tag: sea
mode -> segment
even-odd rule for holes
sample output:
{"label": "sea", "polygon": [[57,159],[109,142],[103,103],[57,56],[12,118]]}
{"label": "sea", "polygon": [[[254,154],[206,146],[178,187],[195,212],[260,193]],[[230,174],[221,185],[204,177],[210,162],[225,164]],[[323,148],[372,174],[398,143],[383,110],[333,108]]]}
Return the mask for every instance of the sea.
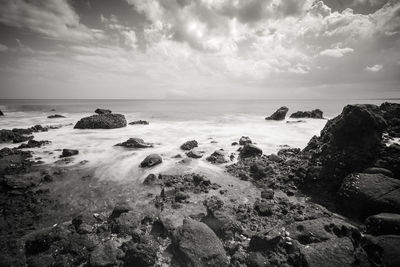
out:
{"label": "sea", "polygon": [[[275,153],[283,147],[304,148],[312,136],[318,135],[328,120],[338,115],[346,104],[380,104],[386,101],[400,102],[400,100],[372,99],[343,99],[337,100],[320,99],[316,100],[0,100],[0,109],[6,114],[0,118],[0,129],[25,128],[38,124],[45,126],[63,126],[46,132],[34,133],[34,140],[47,140],[52,142],[40,148],[31,149],[35,158],[45,164],[59,164],[61,149],[79,149],[79,154],[66,164],[72,166],[81,164],[96,169],[96,176],[101,180],[123,181],[130,180],[142,181],[149,173],[182,172],[201,172],[211,175],[220,175],[225,172],[224,165],[212,165],[205,158],[216,150],[223,149],[228,157],[232,154],[236,157],[227,164],[235,163],[238,155],[238,146],[232,146],[243,136],[249,136],[253,142],[267,154]],[[72,128],[80,118],[92,115],[96,108],[104,108],[125,115],[127,121],[144,120],[148,121],[150,125],[129,125],[123,128],[106,130],[92,129],[83,130]],[[180,145],[189,140],[196,140],[199,144],[198,150],[205,152],[202,159],[195,159],[182,163],[182,158],[175,158],[179,154],[185,159],[185,153],[180,149]],[[304,119],[304,122],[287,123],[294,120],[289,118],[290,114],[296,111],[312,110],[317,108],[322,109],[325,119]],[[129,149],[114,146],[132,137],[137,137],[154,144],[154,148],[138,149]],[[140,162],[152,152],[162,155],[163,163],[150,169],[139,168]],[[285,121],[266,121],[265,117],[270,115],[281,106],[286,106],[290,109]],[[65,118],[47,119],[47,115],[62,114]],[[20,144],[2,143],[0,148],[17,146]]]}

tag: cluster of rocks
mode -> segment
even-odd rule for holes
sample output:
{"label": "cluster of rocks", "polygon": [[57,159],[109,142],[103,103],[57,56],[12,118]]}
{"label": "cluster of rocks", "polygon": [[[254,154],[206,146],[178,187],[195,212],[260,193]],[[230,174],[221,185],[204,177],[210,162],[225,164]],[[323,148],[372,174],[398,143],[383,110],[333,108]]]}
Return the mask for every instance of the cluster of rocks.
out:
{"label": "cluster of rocks", "polygon": [[37,132],[41,132],[48,131],[48,127],[44,127],[40,125],[35,125],[35,126],[25,129],[19,128],[15,128],[11,130],[5,129],[1,129],[0,132],[0,143],[4,143],[8,142],[19,143],[27,141],[31,139],[33,139],[32,133]]}
{"label": "cluster of rocks", "polygon": [[96,109],[95,111],[96,115],[94,115],[80,119],[75,125],[74,128],[77,129],[110,129],[126,127],[127,123],[127,122],[124,115],[120,114],[113,114],[111,110],[103,109]]}
{"label": "cluster of rocks", "polygon": [[[314,109],[316,110],[308,111],[299,111],[295,112],[290,115],[290,118],[298,118],[296,119],[303,118],[308,118],[323,119],[323,112],[319,109]],[[289,110],[286,106],[282,106],[284,107],[281,107],[268,117],[265,118],[265,120],[278,120],[276,121],[284,120]],[[296,122],[300,122],[302,121],[298,121]]]}

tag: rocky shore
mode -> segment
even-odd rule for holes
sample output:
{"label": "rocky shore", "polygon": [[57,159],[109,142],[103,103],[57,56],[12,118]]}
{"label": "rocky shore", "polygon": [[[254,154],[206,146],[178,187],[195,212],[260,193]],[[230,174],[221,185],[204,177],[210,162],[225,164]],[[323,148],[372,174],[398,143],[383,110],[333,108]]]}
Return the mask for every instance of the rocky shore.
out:
{"label": "rocky shore", "polygon": [[[27,149],[46,145],[46,141],[33,140],[32,132],[50,130],[39,125],[28,129],[0,130],[0,142],[28,142],[17,148],[0,150],[0,202],[2,213],[0,224],[0,266],[313,266],[400,266],[400,146],[397,139],[400,135],[400,104],[385,103],[380,106],[370,105],[347,105],[341,114],[327,122],[320,135],[312,138],[304,149],[285,147],[275,154],[267,155],[246,135],[233,144],[238,148],[237,154],[227,155],[225,151],[216,148],[215,152],[205,156],[207,164],[225,167],[228,174],[254,186],[257,192],[241,200],[232,186],[226,186],[213,182],[212,177],[190,172],[180,174],[152,173],[135,189],[125,185],[107,184],[96,179],[94,171],[88,168],[48,165],[37,165]],[[98,109],[95,115],[82,119],[75,125],[75,129],[105,129],[126,127],[127,123],[123,114],[113,114],[110,110]],[[69,186],[75,186],[78,182],[83,194],[88,194],[86,204],[75,204],[75,209],[59,196],[67,196]],[[154,145],[133,137],[115,146],[128,150],[148,150]],[[196,140],[188,140],[180,148],[189,158],[199,161],[203,154]],[[139,167],[152,170],[153,166],[164,164],[162,155],[149,153],[143,160]],[[131,198],[110,199],[106,193],[116,188],[136,194]],[[296,112],[292,118],[322,118],[322,110]],[[288,111],[288,107],[283,107],[265,120],[284,120]],[[100,196],[103,204],[91,210],[90,197],[93,193]],[[59,156],[68,159],[79,154],[78,150],[69,148],[62,151]]]}

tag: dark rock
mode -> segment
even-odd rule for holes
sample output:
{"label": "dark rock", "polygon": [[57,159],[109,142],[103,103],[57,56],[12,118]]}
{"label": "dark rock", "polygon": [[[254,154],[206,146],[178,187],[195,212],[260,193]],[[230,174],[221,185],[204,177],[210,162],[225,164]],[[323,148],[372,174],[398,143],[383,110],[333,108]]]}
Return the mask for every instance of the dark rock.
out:
{"label": "dark rock", "polygon": [[242,136],[239,141],[240,146],[241,145],[250,144],[252,143],[251,139],[247,136]]}
{"label": "dark rock", "polygon": [[33,138],[34,137],[28,136],[26,136],[17,132],[10,130],[9,130],[4,129],[0,130],[0,143],[9,142],[18,143],[26,141]]}
{"label": "dark rock", "polygon": [[279,108],[278,110],[274,112],[271,116],[264,118],[267,120],[284,120],[289,109],[288,108],[284,106],[284,107]]}
{"label": "dark rock", "polygon": [[182,226],[176,229],[173,235],[172,240],[173,252],[176,260],[184,266],[228,266],[228,262],[225,251],[221,242],[215,234],[206,224],[189,219],[185,219]]}
{"label": "dark rock", "polygon": [[157,180],[159,180],[155,174],[149,174],[145,179],[143,182],[144,185],[153,185],[158,184],[159,181]]}
{"label": "dark rock", "polygon": [[260,233],[257,234],[252,236],[250,240],[249,245],[250,250],[255,251],[264,251],[273,250],[278,244],[282,239],[282,236],[280,232],[273,230],[264,235]]}
{"label": "dark rock", "polygon": [[267,172],[270,171],[262,164],[257,163],[253,163],[250,167],[250,171],[251,177],[252,177],[257,180],[264,178],[267,176]]}
{"label": "dark rock", "polygon": [[65,118],[65,116],[57,114],[53,115],[51,115],[46,118],[48,118],[52,119],[57,118]]}
{"label": "dark rock", "polygon": [[178,202],[184,202],[188,199],[190,198],[189,194],[185,193],[181,191],[179,191],[175,193],[175,201]]}
{"label": "dark rock", "polygon": [[150,154],[141,162],[140,167],[144,168],[147,167],[152,167],[161,163],[162,163],[162,159],[160,155],[156,154]]}
{"label": "dark rock", "polygon": [[118,203],[114,208],[110,216],[110,219],[114,219],[119,217],[121,214],[129,212],[132,208],[126,203]]}
{"label": "dark rock", "polygon": [[126,244],[127,248],[125,249],[124,266],[146,267],[155,266],[157,258],[157,254],[158,250],[156,245],[149,241],[145,242],[138,243],[130,242]]}
{"label": "dark rock", "polygon": [[246,266],[251,267],[263,267],[267,266],[267,259],[262,253],[258,252],[250,252],[249,255],[248,260],[247,258]]}
{"label": "dark rock", "polygon": [[293,121],[289,120],[285,122],[288,124],[292,124],[303,123],[307,122],[304,120],[297,120]]}
{"label": "dark rock", "polygon": [[400,266],[400,235],[386,235],[378,236],[374,237],[374,236],[365,235],[364,241],[362,245],[363,249],[365,250],[369,257],[369,259],[373,266],[378,266],[395,267]]}
{"label": "dark rock", "polygon": [[95,113],[102,115],[105,114],[111,114],[112,112],[112,111],[107,109],[103,109],[97,108],[95,111]]}
{"label": "dark rock", "polygon": [[83,118],[76,123],[74,127],[76,129],[108,129],[121,128],[126,126],[127,124],[126,120],[124,116],[125,115],[117,114],[102,114],[100,115],[94,115],[87,117]]}
{"label": "dark rock", "polygon": [[382,174],[392,178],[394,177],[393,173],[389,170],[384,168],[375,167],[371,167],[366,169],[362,172],[364,173],[371,174]]}
{"label": "dark rock", "polygon": [[261,198],[266,199],[273,199],[274,197],[274,190],[270,189],[266,189],[262,191],[261,194]]}
{"label": "dark rock", "polygon": [[367,231],[367,233],[374,235],[389,235],[391,234],[400,235],[400,214],[388,213],[381,213],[369,217],[367,218],[365,223]]}
{"label": "dark rock", "polygon": [[254,145],[252,144],[246,144],[240,152],[240,157],[243,158],[252,157],[261,156],[262,154],[262,150]]}
{"label": "dark rock", "polygon": [[192,150],[188,152],[187,151],[186,155],[191,158],[195,158],[197,159],[202,157],[203,155],[203,153],[199,151],[196,150]]}
{"label": "dark rock", "polygon": [[254,204],[254,208],[258,213],[259,216],[270,216],[273,214],[272,207],[271,203],[266,202],[263,198],[262,200],[257,200]]}
{"label": "dark rock", "polygon": [[183,150],[190,150],[196,147],[198,147],[198,144],[196,140],[190,140],[192,141],[188,141],[183,144],[182,144],[180,148]]}
{"label": "dark rock", "polygon": [[323,119],[323,112],[319,109],[314,109],[316,110],[308,111],[298,111],[290,115],[290,118],[312,118]]}
{"label": "dark rock", "polygon": [[238,142],[234,142],[230,145],[234,146],[238,145]]}
{"label": "dark rock", "polygon": [[208,157],[205,159],[208,161],[215,164],[221,164],[226,163],[228,162],[226,158],[225,159],[225,154],[224,152],[220,150],[216,150]]}
{"label": "dark rock", "polygon": [[144,120],[139,120],[131,122],[130,121],[129,125],[149,125],[149,122]]}
{"label": "dark rock", "polygon": [[357,174],[353,174],[349,175],[345,178],[341,187],[339,193],[343,201],[343,206],[355,215],[366,216],[384,212],[391,212],[395,213],[400,212],[400,181],[386,176],[382,174],[368,174],[361,173]]}
{"label": "dark rock", "polygon": [[93,251],[90,255],[90,265],[94,267],[114,266],[117,265],[118,261],[117,260],[118,250],[113,240],[109,240],[103,244],[99,244]]}
{"label": "dark rock", "polygon": [[224,203],[219,197],[215,196],[210,196],[203,201],[203,205],[206,207],[208,212],[213,213],[216,211],[223,209]]}
{"label": "dark rock", "polygon": [[69,157],[79,154],[79,151],[78,150],[70,149],[63,149],[62,154],[60,157],[60,158]]}
{"label": "dark rock", "polygon": [[153,147],[153,144],[144,142],[144,140],[139,138],[129,138],[128,140],[122,143],[115,144],[117,145],[115,146],[121,146],[129,148],[149,148]]}
{"label": "dark rock", "polygon": [[271,161],[279,163],[279,162],[283,162],[284,160],[279,156],[275,154],[272,154],[268,156],[268,159]]}
{"label": "dark rock", "polygon": [[18,148],[18,149],[35,148],[41,147],[42,145],[46,145],[50,143],[50,141],[38,141],[31,139],[29,140],[28,140],[27,144],[21,144]]}
{"label": "dark rock", "polygon": [[0,116],[4,116],[4,114],[0,109]]}

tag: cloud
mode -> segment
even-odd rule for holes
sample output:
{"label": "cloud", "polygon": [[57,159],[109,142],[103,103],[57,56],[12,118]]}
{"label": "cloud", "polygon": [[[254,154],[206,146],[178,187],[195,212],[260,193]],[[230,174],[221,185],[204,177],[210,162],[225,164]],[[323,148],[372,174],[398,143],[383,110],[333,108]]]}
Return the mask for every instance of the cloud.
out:
{"label": "cloud", "polygon": [[383,66],[379,64],[377,64],[372,66],[368,66],[364,69],[367,71],[374,72],[378,72],[382,70],[383,68]]}
{"label": "cloud", "polygon": [[320,55],[323,56],[327,56],[336,58],[340,58],[344,56],[345,54],[350,53],[354,51],[354,49],[350,48],[340,48],[336,47],[338,48],[328,49],[324,50],[320,52]]}
{"label": "cloud", "polygon": [[3,52],[8,50],[8,47],[7,46],[0,43],[0,52]]}
{"label": "cloud", "polygon": [[25,28],[40,34],[44,37],[72,41],[82,41],[93,40],[96,36],[100,36],[102,34],[97,30],[92,30],[79,22],[79,17],[70,5],[67,0],[45,0],[39,1],[17,0],[4,0],[0,2],[0,23],[19,28]]}

